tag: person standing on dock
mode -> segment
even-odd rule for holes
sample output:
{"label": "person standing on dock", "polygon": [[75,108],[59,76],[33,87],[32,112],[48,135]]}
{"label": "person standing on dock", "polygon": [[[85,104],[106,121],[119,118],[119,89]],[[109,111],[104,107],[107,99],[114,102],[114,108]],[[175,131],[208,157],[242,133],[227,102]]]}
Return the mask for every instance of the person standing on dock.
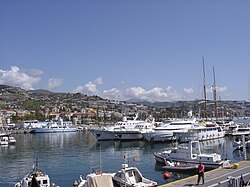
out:
{"label": "person standing on dock", "polygon": [[198,169],[198,175],[197,184],[195,185],[199,185],[200,180],[202,177],[202,181],[203,183],[201,184],[204,184],[204,176],[205,166],[201,163],[203,162],[199,162]]}

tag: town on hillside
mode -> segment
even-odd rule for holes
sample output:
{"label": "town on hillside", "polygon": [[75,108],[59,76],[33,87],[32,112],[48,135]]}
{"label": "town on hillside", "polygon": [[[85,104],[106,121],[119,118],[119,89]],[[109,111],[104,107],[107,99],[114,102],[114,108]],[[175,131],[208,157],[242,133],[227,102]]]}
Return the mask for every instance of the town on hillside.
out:
{"label": "town on hillside", "polygon": [[193,115],[198,118],[213,118],[220,119],[245,118],[250,116],[250,102],[244,101],[218,101],[210,100],[206,101],[202,100],[167,102],[158,102],[152,103],[145,101],[119,101],[104,99],[98,96],[88,96],[82,93],[57,93],[44,90],[25,90],[18,87],[14,87],[6,85],[0,85],[0,127],[5,127],[12,128],[26,120],[38,120],[40,121],[51,120],[49,121],[62,119],[65,121],[71,121],[74,125],[78,125],[82,124],[87,125],[108,125],[120,120],[125,116],[134,116],[137,114],[140,119],[144,120],[150,115],[154,117],[158,121],[163,121],[169,118],[181,118],[186,117],[188,111],[192,110]]}

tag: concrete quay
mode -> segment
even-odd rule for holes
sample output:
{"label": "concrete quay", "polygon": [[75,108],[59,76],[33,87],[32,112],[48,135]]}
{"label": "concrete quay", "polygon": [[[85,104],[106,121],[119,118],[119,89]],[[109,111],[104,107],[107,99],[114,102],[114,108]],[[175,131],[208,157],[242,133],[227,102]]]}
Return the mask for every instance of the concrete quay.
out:
{"label": "concrete quay", "polygon": [[[203,184],[198,185],[198,186],[207,187],[237,187],[248,186],[250,187],[250,184],[246,184],[250,181],[250,160],[246,160],[248,161],[242,161],[238,162],[239,165],[237,169],[232,169],[220,168],[205,172],[204,179],[205,177],[205,183]],[[196,186],[198,176],[196,175],[182,179],[166,184],[159,186],[162,187],[185,187],[190,186],[188,187]]]}

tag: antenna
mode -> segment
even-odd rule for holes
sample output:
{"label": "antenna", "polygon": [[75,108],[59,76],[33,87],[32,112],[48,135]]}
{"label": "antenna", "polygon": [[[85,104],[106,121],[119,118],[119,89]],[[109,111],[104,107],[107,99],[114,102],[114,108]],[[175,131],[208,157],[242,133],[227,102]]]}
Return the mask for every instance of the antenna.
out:
{"label": "antenna", "polygon": [[218,116],[217,108],[216,93],[216,89],[215,74],[215,70],[213,65],[213,76],[214,80],[213,91],[214,101],[215,107],[214,105],[215,109],[215,113],[216,121]]}
{"label": "antenna", "polygon": [[206,87],[205,74],[205,70],[204,57],[202,57],[203,67],[203,81],[204,95],[204,108],[205,112],[204,110],[205,114],[205,118],[207,122],[207,104],[206,91]]}

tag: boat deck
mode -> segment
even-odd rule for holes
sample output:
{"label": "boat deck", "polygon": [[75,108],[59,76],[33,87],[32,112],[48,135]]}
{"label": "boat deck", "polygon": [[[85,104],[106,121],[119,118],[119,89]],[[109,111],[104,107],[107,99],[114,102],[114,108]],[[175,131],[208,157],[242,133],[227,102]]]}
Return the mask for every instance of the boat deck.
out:
{"label": "boat deck", "polygon": [[[205,184],[201,185],[201,184],[198,186],[215,187],[224,187],[229,186],[229,182],[236,184],[238,184],[234,186],[240,186],[240,183],[245,182],[243,183],[247,183],[250,179],[250,160],[246,161],[242,161],[238,162],[239,165],[237,169],[230,169],[220,168],[205,172],[204,179],[205,177]],[[196,186],[197,180],[197,175],[195,175],[166,184],[159,186],[162,187],[177,187],[190,186],[188,187]],[[233,179],[228,179],[233,176]]]}

